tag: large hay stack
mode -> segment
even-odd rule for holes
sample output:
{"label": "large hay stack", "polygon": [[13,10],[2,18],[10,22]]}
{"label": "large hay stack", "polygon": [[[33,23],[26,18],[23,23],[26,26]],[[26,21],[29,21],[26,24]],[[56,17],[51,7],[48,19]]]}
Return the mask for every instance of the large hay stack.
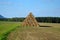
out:
{"label": "large hay stack", "polygon": [[37,27],[39,26],[39,25],[35,18],[32,14],[31,11],[30,13],[23,22],[22,24],[23,28],[25,26]]}

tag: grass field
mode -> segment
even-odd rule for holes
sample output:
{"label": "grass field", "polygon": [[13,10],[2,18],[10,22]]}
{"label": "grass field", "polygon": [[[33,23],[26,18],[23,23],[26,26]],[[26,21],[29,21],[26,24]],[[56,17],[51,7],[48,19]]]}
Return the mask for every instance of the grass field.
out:
{"label": "grass field", "polygon": [[[0,40],[6,40],[6,39],[4,39],[6,35],[5,34],[9,33],[9,32],[12,32],[7,37],[8,40],[60,40],[60,24],[57,23],[39,23],[41,27],[37,27],[36,29],[35,27],[24,27],[24,28],[23,27],[19,27],[19,28],[16,27],[20,26],[21,24],[20,22],[2,22],[0,21]],[[15,28],[16,28],[16,29]],[[15,30],[14,29],[15,29]],[[13,31],[12,30],[13,30]]]}
{"label": "grass field", "polygon": [[17,27],[18,26],[20,25],[20,22],[8,22],[0,21],[0,40],[5,37],[4,34],[6,34]]}

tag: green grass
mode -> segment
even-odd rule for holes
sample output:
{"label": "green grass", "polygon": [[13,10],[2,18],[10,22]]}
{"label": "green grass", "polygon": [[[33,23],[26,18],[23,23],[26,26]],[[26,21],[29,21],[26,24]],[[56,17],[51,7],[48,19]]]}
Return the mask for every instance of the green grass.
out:
{"label": "green grass", "polygon": [[3,34],[6,34],[17,27],[20,26],[20,22],[7,22],[3,21],[5,22],[1,21],[0,22],[0,40],[3,38],[4,38],[5,35]]}

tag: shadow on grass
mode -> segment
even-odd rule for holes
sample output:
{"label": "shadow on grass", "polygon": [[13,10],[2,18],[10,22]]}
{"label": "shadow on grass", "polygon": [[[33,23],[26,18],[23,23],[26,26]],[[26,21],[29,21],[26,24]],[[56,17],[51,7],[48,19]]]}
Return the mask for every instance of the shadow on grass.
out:
{"label": "shadow on grass", "polygon": [[53,26],[48,26],[40,25],[40,27],[51,27]]}

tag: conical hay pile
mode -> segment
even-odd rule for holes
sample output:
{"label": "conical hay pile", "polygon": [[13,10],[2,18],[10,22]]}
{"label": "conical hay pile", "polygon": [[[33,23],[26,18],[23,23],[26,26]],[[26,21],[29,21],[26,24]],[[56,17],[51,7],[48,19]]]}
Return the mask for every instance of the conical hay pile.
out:
{"label": "conical hay pile", "polygon": [[32,26],[37,27],[39,26],[39,25],[35,18],[32,14],[31,11],[30,13],[23,22],[22,24],[23,28],[25,26],[29,26],[34,27]]}

